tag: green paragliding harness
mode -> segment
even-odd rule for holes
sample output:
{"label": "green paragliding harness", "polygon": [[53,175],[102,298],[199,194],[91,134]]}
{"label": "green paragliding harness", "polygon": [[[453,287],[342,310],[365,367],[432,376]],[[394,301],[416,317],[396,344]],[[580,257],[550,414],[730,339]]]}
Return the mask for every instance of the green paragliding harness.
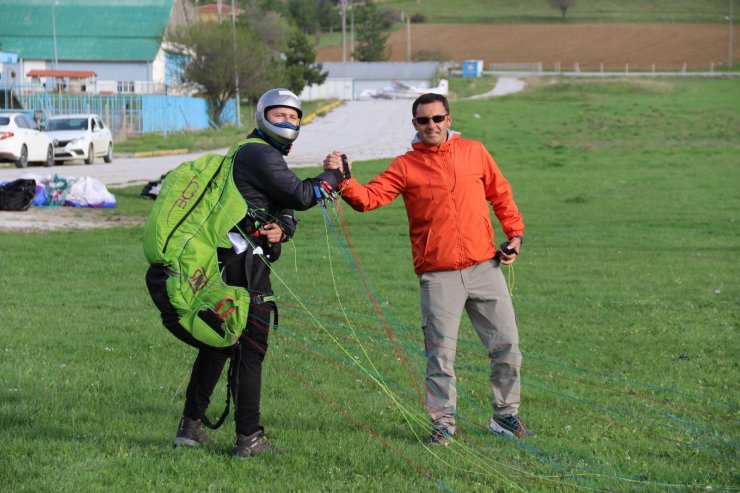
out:
{"label": "green paragliding harness", "polygon": [[[260,255],[259,264],[252,273],[254,246],[242,231],[238,230],[246,251],[245,267],[247,287],[227,285],[224,281],[220,270],[229,264],[219,266],[218,248],[235,248],[228,236],[248,214],[257,223],[259,218],[255,211],[250,211],[248,205],[234,183],[233,174],[234,159],[241,146],[252,143],[270,145],[261,139],[250,138],[233,145],[225,155],[208,154],[181,164],[167,175],[146,223],[143,242],[145,255],[150,265],[161,265],[167,271],[166,289],[169,300],[177,312],[180,325],[198,341],[214,348],[234,348],[228,371],[226,410],[214,425],[203,415],[203,424],[214,429],[221,425],[228,414],[232,391],[237,403],[238,371],[241,350],[239,339],[246,326],[250,302],[268,304],[275,313],[274,326],[278,325],[277,306],[272,298],[259,295],[250,295],[251,282],[263,273],[268,261]],[[244,259],[245,255],[236,255],[230,262]]]}

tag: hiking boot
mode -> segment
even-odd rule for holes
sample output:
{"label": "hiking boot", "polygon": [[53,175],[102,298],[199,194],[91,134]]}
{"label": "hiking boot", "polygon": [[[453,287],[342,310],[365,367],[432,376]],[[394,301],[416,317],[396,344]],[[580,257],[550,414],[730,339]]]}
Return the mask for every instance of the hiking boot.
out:
{"label": "hiking boot", "polygon": [[424,442],[425,445],[430,446],[434,446],[441,445],[446,446],[453,442],[452,435],[447,428],[433,428],[432,432],[428,438]]}
{"label": "hiking boot", "polygon": [[265,453],[273,453],[277,454],[284,453],[285,449],[279,448],[271,444],[267,441],[267,437],[264,433],[263,429],[260,429],[249,436],[237,434],[236,446],[235,447],[234,456],[242,459]]}
{"label": "hiking boot", "polygon": [[204,430],[203,425],[200,419],[194,420],[183,416],[179,423],[175,439],[173,443],[174,447],[182,446],[193,447],[197,447],[203,444],[207,444],[210,440],[210,438]]}
{"label": "hiking boot", "polygon": [[502,417],[492,417],[489,423],[489,432],[511,437],[524,438],[531,435],[531,433],[524,425],[518,415]]}

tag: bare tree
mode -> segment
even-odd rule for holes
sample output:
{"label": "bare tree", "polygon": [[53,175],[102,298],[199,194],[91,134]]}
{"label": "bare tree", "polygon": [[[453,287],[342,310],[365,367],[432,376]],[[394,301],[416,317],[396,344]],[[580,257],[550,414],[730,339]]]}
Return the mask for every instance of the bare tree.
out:
{"label": "bare tree", "polygon": [[568,10],[576,4],[576,0],[550,0],[550,4],[553,9],[558,9],[561,13],[561,20],[565,20],[566,15]]}

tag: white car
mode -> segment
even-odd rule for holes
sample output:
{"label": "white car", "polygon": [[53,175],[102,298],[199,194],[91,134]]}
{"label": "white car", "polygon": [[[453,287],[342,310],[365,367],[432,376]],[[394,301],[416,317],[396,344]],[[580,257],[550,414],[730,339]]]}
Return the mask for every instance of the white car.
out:
{"label": "white car", "polygon": [[46,166],[52,166],[54,162],[52,143],[49,138],[38,126],[33,118],[23,113],[13,113],[5,112],[0,114],[0,161],[6,161],[14,162],[17,168],[26,168],[29,162],[39,162]]}
{"label": "white car", "polygon": [[113,161],[112,133],[97,114],[72,114],[70,115],[61,115],[50,117],[45,123],[45,131],[53,143],[54,160],[58,162],[79,159],[83,159],[86,164],[93,164],[96,156],[102,157],[107,164]]}

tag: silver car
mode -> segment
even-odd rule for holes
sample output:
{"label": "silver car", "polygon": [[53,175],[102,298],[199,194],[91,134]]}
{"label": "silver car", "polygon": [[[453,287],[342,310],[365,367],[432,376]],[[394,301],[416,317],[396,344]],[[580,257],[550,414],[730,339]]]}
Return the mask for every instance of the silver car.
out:
{"label": "silver car", "polygon": [[14,162],[17,168],[26,168],[29,162],[39,162],[46,166],[52,166],[54,162],[52,145],[48,136],[39,128],[34,119],[26,114],[5,112],[0,114],[0,161]]}
{"label": "silver car", "polygon": [[93,164],[96,156],[101,157],[107,164],[113,161],[112,133],[97,114],[73,114],[54,116],[48,119],[45,124],[45,131],[53,142],[54,158],[58,162],[79,159],[84,160],[85,164]]}

